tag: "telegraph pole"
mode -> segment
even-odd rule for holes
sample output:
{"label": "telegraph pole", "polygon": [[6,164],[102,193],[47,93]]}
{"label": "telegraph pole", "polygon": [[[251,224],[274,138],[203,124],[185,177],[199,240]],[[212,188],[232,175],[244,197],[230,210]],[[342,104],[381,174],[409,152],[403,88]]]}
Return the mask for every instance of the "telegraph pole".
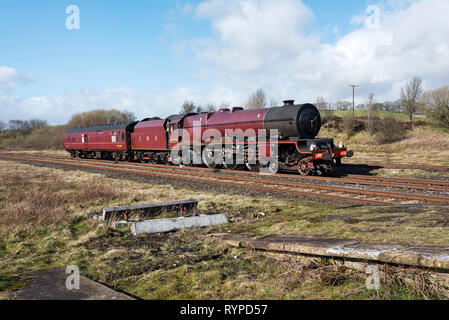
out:
{"label": "telegraph pole", "polygon": [[353,118],[355,114],[355,88],[360,86],[358,85],[348,85],[353,88]]}

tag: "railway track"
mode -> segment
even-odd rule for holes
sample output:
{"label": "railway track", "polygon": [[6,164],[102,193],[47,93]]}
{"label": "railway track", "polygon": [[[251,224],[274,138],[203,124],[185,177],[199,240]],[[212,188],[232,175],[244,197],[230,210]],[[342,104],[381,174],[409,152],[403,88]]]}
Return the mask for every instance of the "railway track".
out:
{"label": "railway track", "polygon": [[[108,170],[147,176],[151,176],[163,178],[220,185],[231,187],[248,188],[261,191],[286,194],[308,198],[323,200],[373,205],[384,204],[419,204],[428,203],[449,204],[449,197],[392,192],[388,191],[368,190],[342,186],[315,184],[307,180],[318,180],[329,179],[345,183],[358,184],[362,181],[383,186],[389,182],[379,181],[380,177],[373,177],[373,182],[368,179],[315,177],[300,177],[293,175],[278,175],[274,178],[264,176],[251,172],[241,175],[229,174],[221,172],[212,172],[212,169],[198,168],[181,169],[177,167],[170,167],[159,165],[148,165],[128,163],[117,163],[101,160],[89,160],[71,159],[67,157],[51,156],[38,158],[26,155],[14,155],[1,153],[0,159],[20,160],[69,166]],[[449,186],[446,181],[391,178],[390,182],[403,187],[436,187],[438,191],[449,192]],[[295,177],[296,180],[286,180],[285,177]],[[275,179],[279,176],[283,179]]]}
{"label": "railway track", "polygon": [[[390,188],[444,192],[449,192],[449,180],[420,179],[410,178],[385,177],[362,175],[350,174],[334,176],[303,176],[296,174],[280,173],[272,176],[265,176],[263,177],[274,179],[280,179],[298,181],[312,181],[333,183],[353,185],[359,185],[374,186]],[[217,172],[217,170],[203,167],[189,167],[169,166],[161,164],[152,164],[132,163],[135,165],[151,168],[161,168],[173,170],[184,171],[211,172]],[[239,175],[254,177],[262,177],[259,173],[255,172],[241,171],[237,171]],[[68,160],[73,158],[66,156],[43,156],[48,159],[55,159]],[[83,161],[93,161],[101,163],[112,163],[108,160],[86,159],[79,159]],[[236,171],[220,169],[220,172],[236,173]],[[7,155],[15,155],[13,154],[4,154]]]}
{"label": "railway track", "polygon": [[362,167],[377,167],[389,169],[416,169],[432,171],[449,171],[449,166],[424,165],[414,164],[399,164],[387,163],[389,164],[381,163],[375,163],[355,164],[351,163],[351,165],[356,165]]}

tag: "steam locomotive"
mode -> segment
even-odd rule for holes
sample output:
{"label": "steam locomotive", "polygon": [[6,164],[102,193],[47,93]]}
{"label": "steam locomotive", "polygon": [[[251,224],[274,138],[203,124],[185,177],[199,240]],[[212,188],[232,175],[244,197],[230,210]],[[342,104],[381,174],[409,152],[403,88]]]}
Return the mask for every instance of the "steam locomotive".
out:
{"label": "steam locomotive", "polygon": [[353,152],[348,150],[341,142],[337,147],[332,138],[316,139],[321,127],[321,118],[318,110],[313,104],[295,104],[293,100],[285,100],[283,106],[271,108],[246,110],[240,107],[229,109],[221,109],[216,112],[194,113],[170,116],[164,119],[156,117],[124,124],[69,129],[65,131],[64,137],[65,149],[74,157],[123,161],[131,161],[193,165],[204,165],[211,168],[222,167],[229,169],[240,169],[244,167],[252,171],[258,171],[263,168],[273,173],[283,169],[297,170],[301,175],[324,174],[331,172],[335,165],[340,165],[342,157],[353,157]]}

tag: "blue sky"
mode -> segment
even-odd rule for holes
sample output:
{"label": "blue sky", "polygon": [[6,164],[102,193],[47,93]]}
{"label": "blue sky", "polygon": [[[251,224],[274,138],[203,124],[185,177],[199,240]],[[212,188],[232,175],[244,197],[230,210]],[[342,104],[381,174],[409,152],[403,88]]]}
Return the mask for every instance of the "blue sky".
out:
{"label": "blue sky", "polygon": [[[179,56],[173,48],[173,42],[213,36],[209,21],[196,18],[181,12],[185,4],[196,5],[201,1],[141,0],[133,2],[92,0],[77,1],[33,0],[0,0],[0,35],[5,48],[0,51],[0,60],[2,65],[10,66],[27,74],[35,81],[17,86],[16,95],[24,97],[32,95],[57,95],[63,90],[78,90],[85,87],[124,86],[140,89],[151,88],[171,88],[193,80],[192,75],[195,71],[188,54]],[[336,36],[331,29],[336,26],[343,32],[355,28],[350,23],[351,17],[365,9],[366,2],[358,0],[328,1],[307,0],[303,2],[312,9],[316,19],[309,27],[310,32],[321,33],[325,41],[333,42]],[[75,3],[80,9],[81,26],[79,31],[65,29],[66,7]]]}
{"label": "blue sky", "polygon": [[[127,107],[141,116],[164,115],[176,110],[181,100],[196,99],[200,103],[219,103],[225,101],[232,104],[242,104],[252,90],[262,86],[277,101],[282,100],[285,94],[297,93],[290,88],[298,88],[299,98],[312,100],[320,93],[326,95],[329,100],[346,99],[350,94],[327,89],[314,79],[305,86],[304,79],[293,79],[298,74],[305,71],[296,64],[305,64],[293,60],[314,50],[321,54],[338,49],[337,42],[356,33],[364,27],[351,21],[355,15],[363,15],[367,6],[374,4],[389,10],[386,21],[393,26],[391,16],[409,8],[414,1],[400,0],[399,9],[391,5],[391,1],[369,1],[347,0],[334,1],[314,0],[281,0],[288,10],[280,11],[279,20],[289,18],[288,8],[298,8],[295,18],[299,18],[308,10],[312,13],[304,24],[300,23],[284,31],[275,21],[271,22],[281,38],[296,32],[294,39],[308,45],[292,48],[287,58],[282,56],[281,47],[268,46],[274,39],[267,40],[267,47],[263,48],[263,33],[261,43],[254,41],[261,50],[255,52],[237,39],[247,30],[252,30],[242,42],[254,40],[254,22],[250,22],[229,39],[224,40],[231,27],[227,23],[243,14],[241,3],[252,3],[251,9],[257,14],[275,7],[266,0],[243,0],[224,3],[219,0],[197,1],[154,1],[52,0],[0,0],[0,65],[16,71],[18,76],[11,80],[4,80],[9,86],[0,87],[0,108],[10,110],[0,120],[7,121],[12,117],[48,116],[51,123],[65,123],[68,114],[103,107]],[[117,105],[104,105],[94,97],[84,99],[83,90],[102,90],[120,88],[133,95],[127,98],[133,105],[121,106],[124,100],[117,99]],[[279,74],[278,69],[299,68],[289,76],[272,79],[278,84],[284,80],[286,86],[270,88],[269,76],[257,64],[251,69],[237,68],[238,64],[247,65],[252,60],[267,61],[278,68],[268,72]],[[69,30],[65,28],[66,7],[73,4],[80,8],[80,30]],[[33,111],[25,114],[31,99],[38,97],[43,103],[42,109],[33,101]],[[372,75],[359,80],[381,88]],[[236,65],[229,65],[225,52],[234,52]],[[397,77],[388,83],[392,87],[406,80]],[[219,10],[200,9],[209,3]],[[388,99],[388,89],[378,94]],[[436,83],[447,78],[438,75]],[[439,0],[422,0],[417,2],[433,2]],[[328,68],[317,73],[330,72]],[[70,95],[72,101],[63,101]],[[114,104],[112,99],[103,102]],[[282,63],[292,58],[288,65]],[[75,95],[78,102],[73,101]]]}
{"label": "blue sky", "polygon": [[[175,57],[164,27],[174,2],[166,1],[140,1],[132,6],[115,1],[2,1],[0,7],[0,23],[1,37],[6,47],[0,53],[0,61],[5,65],[11,66],[30,75],[36,81],[16,89],[18,94],[28,95],[57,94],[66,89],[71,90],[95,86],[131,86],[137,88],[143,88],[147,86],[160,86],[164,87],[176,84],[177,78],[172,76],[179,72],[183,78],[188,74],[179,60]],[[65,25],[65,8],[74,2],[80,7],[81,30],[66,30]]]}

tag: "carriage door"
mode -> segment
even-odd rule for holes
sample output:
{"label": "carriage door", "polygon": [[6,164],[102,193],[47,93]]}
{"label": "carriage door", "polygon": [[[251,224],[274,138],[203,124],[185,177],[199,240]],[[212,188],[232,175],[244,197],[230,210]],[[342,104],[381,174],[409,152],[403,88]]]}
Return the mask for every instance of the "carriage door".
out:
{"label": "carriage door", "polygon": [[169,140],[170,147],[172,147],[179,143],[181,143],[183,137],[182,136],[182,130],[178,130],[178,123],[174,123],[169,125],[168,129],[169,127],[170,142]]}
{"label": "carriage door", "polygon": [[169,121],[166,121],[163,126],[165,133],[166,149],[167,150],[171,149],[170,148],[170,125]]}
{"label": "carriage door", "polygon": [[83,133],[82,132],[81,137],[82,149],[86,149],[86,145],[87,143],[86,139],[86,135]]}

